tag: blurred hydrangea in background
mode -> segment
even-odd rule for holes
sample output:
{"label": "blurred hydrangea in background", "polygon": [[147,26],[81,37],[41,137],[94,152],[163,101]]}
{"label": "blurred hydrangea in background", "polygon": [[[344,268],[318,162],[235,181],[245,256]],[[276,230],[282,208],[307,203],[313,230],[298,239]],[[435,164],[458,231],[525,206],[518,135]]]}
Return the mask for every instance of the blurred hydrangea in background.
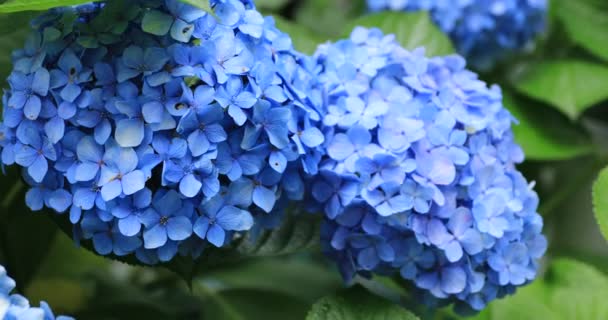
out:
{"label": "blurred hydrangea in background", "polygon": [[230,242],[234,233],[257,228],[265,229],[268,215],[281,215],[287,201],[303,199],[304,191],[301,167],[303,161],[311,173],[316,170],[315,149],[323,143],[323,135],[310,124],[321,119],[306,98],[307,86],[311,85],[308,58],[294,51],[290,37],[276,29],[272,18],[263,18],[250,1],[225,0],[213,2],[215,16],[177,0],[149,1],[141,0],[93,4],[52,10],[33,21],[34,32],[30,35],[24,48],[13,53],[14,68],[8,80],[10,87],[4,94],[4,120],[0,127],[3,165],[21,165],[24,179],[30,187],[25,198],[32,211],[48,207],[59,213],[68,213],[76,239],[92,239],[95,250],[102,255],[124,256],[134,253],[141,262],[151,264],[172,259],[177,253],[197,257],[206,245],[220,247]]}
{"label": "blurred hydrangea in background", "polygon": [[14,280],[8,276],[4,267],[0,265],[0,319],[9,320],[71,320],[74,318],[62,316],[55,317],[52,311],[47,303],[43,302],[40,303],[40,307],[31,307],[29,301],[24,297],[20,295],[11,293],[15,286]]}
{"label": "blurred hydrangea in background", "polygon": [[315,55],[319,68],[320,92],[316,95],[325,112],[323,123],[326,151],[321,162],[319,174],[312,178],[310,197],[320,206],[312,209],[325,212],[325,222],[322,231],[322,245],[325,252],[337,262],[345,279],[350,280],[357,274],[368,276],[372,274],[389,275],[399,273],[403,279],[410,280],[424,292],[429,303],[445,299],[480,311],[489,302],[536,278],[539,260],[546,250],[547,242],[541,231],[544,222],[537,212],[538,196],[515,166],[525,159],[522,150],[514,143],[511,125],[515,118],[503,107],[501,91],[497,85],[489,87],[472,72],[465,69],[465,60],[458,56],[426,58],[422,49],[410,52],[400,47],[392,35],[384,36],[380,30],[358,27],[348,39],[321,46]]}
{"label": "blurred hydrangea in background", "polygon": [[514,52],[530,46],[535,38],[544,31],[547,12],[547,0],[494,0],[490,1],[460,0],[367,0],[370,11],[391,10],[415,11],[424,10],[430,11],[433,19],[440,29],[450,36],[460,54],[466,57],[468,62],[475,67],[482,69],[490,68],[498,61],[508,56]]}

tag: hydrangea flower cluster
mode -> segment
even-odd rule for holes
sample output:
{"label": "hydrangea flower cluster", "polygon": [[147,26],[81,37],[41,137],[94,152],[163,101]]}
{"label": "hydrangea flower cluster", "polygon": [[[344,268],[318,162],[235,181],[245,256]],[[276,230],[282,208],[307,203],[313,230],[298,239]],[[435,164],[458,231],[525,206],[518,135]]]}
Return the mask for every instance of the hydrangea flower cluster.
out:
{"label": "hydrangea flower cluster", "polygon": [[547,7],[547,0],[497,0],[493,1],[473,0],[457,0],[453,1],[437,0],[367,0],[368,6],[371,11],[389,10],[400,11],[413,11],[426,10],[430,11],[433,19],[440,29],[450,36],[456,46],[459,53],[466,57],[468,62],[479,68],[489,68],[497,61],[514,51],[529,46],[536,36],[544,30]]}
{"label": "hydrangea flower cluster", "polygon": [[39,307],[31,307],[28,300],[24,297],[20,295],[11,293],[15,287],[15,281],[7,275],[5,268],[0,265],[0,319],[9,320],[73,320],[73,318],[65,316],[61,316],[55,317],[47,302],[41,302]]}
{"label": "hydrangea flower cluster", "polygon": [[403,279],[410,280],[432,301],[453,301],[480,311],[489,301],[513,291],[535,278],[539,260],[546,249],[547,243],[541,232],[543,221],[537,212],[538,196],[514,165],[523,161],[523,152],[514,142],[510,127],[514,119],[503,106],[500,87],[488,87],[472,72],[465,69],[465,60],[458,56],[426,58],[422,49],[410,52],[399,46],[392,35],[384,36],[379,29],[356,28],[349,39],[319,47],[316,57],[319,66],[320,93],[316,95],[317,102],[326,107],[323,122],[326,152],[319,166],[319,174],[309,183],[311,199],[326,216],[321,238],[324,251],[337,262],[345,279],[350,280],[356,275],[400,274]]}
{"label": "hydrangea flower cluster", "polygon": [[307,173],[316,171],[315,151],[324,141],[324,135],[310,123],[321,120],[319,114],[311,108],[305,93],[311,82],[307,66],[311,60],[294,52],[289,36],[276,29],[271,18],[264,19],[249,0],[212,0],[213,15],[176,0],[139,0],[102,3],[53,10],[33,21],[34,30],[23,49],[13,53],[14,69],[8,80],[11,89],[4,93],[4,121],[0,126],[3,165],[16,164],[23,168],[23,176],[30,188],[26,196],[27,205],[34,211],[46,207],[69,215],[76,239],[91,239],[98,254],[122,256],[135,253],[140,261],[151,264],[172,259],[177,254],[197,256],[206,245],[221,246],[230,242],[234,234],[255,228],[265,228],[266,215],[280,215],[286,201],[303,199],[302,162],[307,163]]}

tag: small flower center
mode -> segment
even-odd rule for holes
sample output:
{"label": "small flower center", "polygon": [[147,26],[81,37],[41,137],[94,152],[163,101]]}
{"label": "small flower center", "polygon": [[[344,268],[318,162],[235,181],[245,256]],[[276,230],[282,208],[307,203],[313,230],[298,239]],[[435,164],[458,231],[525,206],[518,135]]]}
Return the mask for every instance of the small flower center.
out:
{"label": "small flower center", "polygon": [[160,219],[159,224],[163,226],[167,225],[169,218],[166,216],[162,216]]}

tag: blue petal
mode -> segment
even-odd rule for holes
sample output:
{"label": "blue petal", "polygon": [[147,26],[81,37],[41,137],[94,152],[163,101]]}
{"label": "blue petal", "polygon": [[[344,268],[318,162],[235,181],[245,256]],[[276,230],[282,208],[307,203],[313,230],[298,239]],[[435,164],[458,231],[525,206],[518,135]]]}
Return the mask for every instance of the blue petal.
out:
{"label": "blue petal", "polygon": [[93,240],[93,244],[96,251],[101,255],[107,255],[111,253],[113,249],[113,245],[111,239],[107,233],[98,233],[94,235]]}
{"label": "blue petal", "polygon": [[44,196],[41,189],[39,188],[30,188],[26,194],[25,200],[28,207],[33,211],[37,211],[42,209],[44,204]]}
{"label": "blue petal", "polygon": [[84,162],[82,163],[77,165],[75,172],[75,176],[74,177],[76,181],[89,181],[94,179],[97,175],[99,171],[99,165],[95,163],[89,162]]}
{"label": "blue petal", "polygon": [[202,239],[205,239],[207,236],[207,232],[209,228],[209,219],[206,217],[199,217],[195,223],[193,227],[193,232],[197,235]]}
{"label": "blue petal", "polygon": [[217,247],[221,247],[224,243],[225,239],[225,231],[218,225],[216,224],[212,224],[207,233],[207,240],[212,244]]}
{"label": "blue petal", "polygon": [[170,31],[171,37],[176,40],[182,42],[187,43],[190,39],[194,30],[194,25],[189,24],[184,21],[180,19],[176,20],[172,27]]}
{"label": "blue petal", "polygon": [[137,119],[125,119],[117,122],[116,127],[115,137],[116,141],[120,146],[125,147],[135,147],[139,146],[142,142],[144,138],[144,124],[141,120]]}
{"label": "blue petal", "polygon": [[131,195],[143,189],[144,189],[146,180],[143,172],[139,170],[130,172],[122,177],[122,188],[125,195]]}
{"label": "blue petal", "polygon": [[93,139],[93,138],[89,136],[84,136],[79,142],[76,149],[79,160],[83,161],[98,162],[102,160],[103,155],[103,151],[102,146],[98,145]]}
{"label": "blue petal", "polygon": [[248,211],[242,210],[233,206],[226,206],[219,211],[217,215],[217,222],[224,230],[241,231],[245,231],[250,230],[253,225],[253,218]]}
{"label": "blue petal", "polygon": [[[147,68],[147,71],[156,72],[162,69],[169,59],[169,56],[164,48],[154,47],[146,49],[143,60],[143,62]],[[139,63],[142,64],[141,60]]]}
{"label": "blue petal", "polygon": [[180,181],[179,188],[181,193],[185,196],[189,198],[195,197],[201,190],[202,186],[202,183],[198,180],[196,178],[193,174],[188,174]]}
{"label": "blue petal", "polygon": [[102,186],[101,193],[102,197],[105,201],[109,201],[114,199],[119,196],[122,192],[122,186],[120,180],[114,180]]}
{"label": "blue petal", "polygon": [[287,165],[287,160],[283,153],[279,151],[273,151],[270,155],[269,159],[269,163],[274,170],[282,174],[285,170]]}
{"label": "blue petal", "polygon": [[95,127],[94,132],[94,137],[96,142],[100,144],[105,144],[109,137],[110,137],[112,129],[111,125],[108,119],[104,119]]}
{"label": "blue petal", "polygon": [[88,210],[93,208],[97,196],[96,192],[90,189],[86,188],[79,188],[74,192],[74,196],[73,201],[74,206],[78,207],[84,210]]}
{"label": "blue petal", "polygon": [[42,68],[35,72],[32,83],[32,90],[39,95],[43,97],[47,95],[49,89],[50,81],[50,75],[47,69],[43,68]]}
{"label": "blue petal", "polygon": [[82,92],[82,88],[78,85],[74,84],[68,84],[61,90],[60,95],[62,99],[68,102],[74,102]]}
{"label": "blue petal", "polygon": [[36,160],[39,156],[37,151],[34,149],[28,146],[24,145],[19,145],[16,147],[15,154],[15,162],[20,165],[24,167],[28,167],[32,165]]}
{"label": "blue petal", "polygon": [[329,155],[332,159],[340,161],[345,159],[356,151],[353,145],[350,141],[347,135],[343,134],[338,134],[333,137],[330,143],[327,150]]}
{"label": "blue petal", "polygon": [[210,142],[217,143],[227,140],[227,135],[225,131],[221,125],[217,124],[210,124],[206,126],[204,131],[206,135]]}
{"label": "blue petal", "polygon": [[61,213],[67,210],[72,203],[72,195],[68,191],[61,189],[52,192],[49,197],[48,202],[50,207],[56,211]]}
{"label": "blue petal", "polygon": [[210,142],[205,134],[199,130],[195,130],[189,135],[187,139],[188,141],[188,145],[194,157],[198,157],[208,151],[210,146]]}
{"label": "blue petal", "polygon": [[59,117],[66,120],[70,119],[75,116],[77,112],[77,108],[76,104],[71,102],[63,101],[58,107],[57,112]]}
{"label": "blue petal", "polygon": [[317,128],[313,127],[307,129],[302,132],[302,136],[300,138],[305,145],[312,148],[321,145],[324,141],[324,136],[320,130]]}
{"label": "blue petal", "polygon": [[167,229],[167,234],[170,239],[176,241],[180,241],[185,239],[189,237],[192,233],[193,229],[192,224],[188,218],[183,216],[174,217],[169,219],[166,227]]}
{"label": "blue petal", "polygon": [[65,130],[65,124],[64,120],[58,117],[54,117],[48,121],[44,126],[46,135],[51,143],[55,144],[59,142],[63,138]]}
{"label": "blue petal", "polygon": [[253,201],[255,204],[269,214],[271,212],[274,206],[276,199],[275,192],[263,186],[259,185],[260,186],[255,187],[253,191]]}
{"label": "blue petal", "polygon": [[465,289],[467,282],[467,277],[465,272],[462,268],[458,267],[447,267],[441,271],[441,287],[442,291],[448,294],[457,294],[461,292]]}
{"label": "blue petal", "polygon": [[28,173],[34,180],[35,181],[39,183],[42,182],[48,170],[48,164],[47,159],[42,156],[38,156],[35,160],[28,168]]}
{"label": "blue petal", "polygon": [[24,115],[29,119],[32,120],[36,120],[40,114],[41,108],[42,107],[40,98],[34,95],[27,99],[27,100],[24,106],[23,111]]}
{"label": "blue petal", "polygon": [[235,105],[230,105],[228,108],[228,113],[233,119],[238,126],[242,126],[246,121],[247,120],[247,116],[241,108]]}
{"label": "blue petal", "polygon": [[152,228],[144,231],[144,247],[147,249],[153,249],[158,248],[164,245],[167,241],[167,229],[159,224]]}
{"label": "blue petal", "polygon": [[378,264],[380,261],[377,255],[375,250],[372,248],[366,248],[361,251],[357,256],[357,261],[361,267],[365,270],[371,270],[375,268]]}

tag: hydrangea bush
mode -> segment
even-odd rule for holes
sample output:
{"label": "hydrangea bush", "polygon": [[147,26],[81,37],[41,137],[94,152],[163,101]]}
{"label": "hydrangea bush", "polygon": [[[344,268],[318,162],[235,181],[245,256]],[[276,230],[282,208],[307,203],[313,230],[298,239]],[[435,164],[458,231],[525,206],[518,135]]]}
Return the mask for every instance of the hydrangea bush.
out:
{"label": "hydrangea bush", "polygon": [[547,0],[509,0],[487,1],[463,0],[448,1],[442,0],[367,0],[368,7],[372,11],[388,10],[401,11],[430,11],[434,21],[453,41],[459,53],[466,57],[472,65],[479,68],[486,69],[513,52],[530,46],[535,38],[545,29],[545,25],[547,6]]}
{"label": "hydrangea bush", "polygon": [[207,244],[218,247],[230,242],[234,234],[252,229],[259,216],[280,215],[287,201],[302,199],[304,192],[301,161],[308,164],[305,169],[315,171],[314,149],[323,142],[323,134],[309,124],[320,116],[308,106],[305,89],[310,83],[306,57],[294,51],[289,36],[276,29],[272,18],[263,18],[250,1],[212,1],[216,16],[176,0],[103,3],[53,10],[35,20],[25,48],[13,53],[14,68],[8,80],[11,89],[5,92],[2,129],[2,161],[4,165],[16,164],[23,168],[23,177],[30,187],[25,199],[32,211],[47,208],[69,215],[76,239],[91,239],[98,254],[122,256],[135,253],[140,261],[151,264],[170,260],[178,253],[197,257]]}
{"label": "hydrangea bush", "polygon": [[349,39],[321,46],[315,55],[320,71],[320,94],[324,108],[323,129],[326,134],[326,152],[322,159],[319,174],[312,179],[310,194],[326,215],[321,237],[324,251],[337,262],[345,279],[351,280],[357,272],[363,275],[400,273],[402,278],[413,281],[417,287],[429,293],[429,299],[446,299],[466,303],[475,310],[482,310],[490,300],[503,296],[535,278],[539,260],[548,246],[541,232],[543,222],[537,211],[538,196],[514,165],[523,161],[523,151],[514,142],[510,128],[514,119],[502,104],[501,89],[497,86],[489,87],[473,73],[465,69],[465,61],[459,56],[426,58],[423,50],[408,51],[399,46],[392,35],[385,36],[379,29],[356,28]]}
{"label": "hydrangea bush", "polygon": [[[311,296],[334,285],[324,283],[322,289],[301,290],[304,274],[326,283],[318,268],[340,277],[330,268],[319,268],[315,253],[299,255],[293,260],[314,262],[314,268],[290,267],[287,258],[279,268],[236,262],[248,258],[293,253],[312,241],[341,273],[344,285],[361,284],[372,292],[398,301],[420,315],[442,314],[441,306],[454,305],[458,314],[494,314],[488,303],[512,294],[540,276],[548,243],[542,232],[547,218],[585,179],[557,171],[575,166],[598,171],[580,155],[604,154],[596,128],[603,125],[576,119],[591,105],[601,108],[602,72],[608,86],[608,66],[589,55],[599,50],[586,40],[602,37],[585,28],[582,41],[548,33],[546,48],[503,68],[497,64],[532,46],[545,27],[547,0],[459,0],[455,1],[361,0],[360,15],[383,11],[430,11],[430,20],[425,13],[378,13],[359,20],[363,25],[378,20],[384,29],[355,27],[348,38],[318,44],[341,30],[332,30],[321,36],[288,21],[324,8],[323,14],[349,25],[353,8],[333,13],[342,3],[316,8],[316,0],[272,2],[245,0],[137,0],[98,2],[67,7],[55,6],[30,22],[32,30],[21,49],[12,52],[0,126],[1,169],[17,170],[20,178],[0,201],[0,261],[20,283],[19,292],[34,298],[18,265],[23,262],[8,244],[13,238],[36,238],[37,228],[14,229],[12,216],[24,210],[11,204],[23,185],[27,208],[51,216],[75,241],[103,256],[129,263],[166,266],[190,283],[190,293],[181,284],[159,289],[174,279],[157,271],[135,276],[143,291],[124,291],[161,308],[199,294],[209,304],[181,308],[180,316],[156,315],[167,318],[216,318],[214,309],[231,308],[225,313],[237,318],[243,268],[251,267],[257,280],[243,282],[268,294],[274,286],[310,304]],[[14,292],[15,283],[0,265],[0,319],[55,319],[46,302],[32,309],[26,299]],[[364,309],[377,304],[360,297],[352,310],[335,312],[348,318],[370,314],[397,320],[397,315]],[[306,320],[326,319],[324,312],[350,300],[341,296],[321,301]],[[115,290],[98,284],[77,292],[92,301]],[[460,55],[432,56],[411,44],[425,43],[433,53],[450,49],[448,35]],[[604,192],[594,191],[595,210],[608,212]],[[294,48],[292,37],[297,46],[313,43],[316,53],[307,56]],[[581,25],[565,22],[556,30],[573,35]],[[65,306],[50,300],[56,310],[85,318]],[[262,16],[275,5],[284,19]],[[539,161],[572,159],[572,163],[547,166]],[[127,284],[124,268],[107,271]],[[566,113],[570,120],[543,107],[543,101]],[[577,2],[572,14],[593,13]],[[608,190],[608,172],[595,185]],[[0,4],[0,12],[13,4],[28,6],[21,0]],[[569,142],[582,132],[587,146]],[[243,310],[258,304],[257,290]],[[543,303],[559,301],[559,295],[543,296]],[[552,199],[540,209],[538,194]],[[524,159],[540,160],[532,165],[521,168]],[[568,92],[564,87],[591,82]],[[288,303],[273,312],[291,311]],[[20,254],[39,254],[25,248]],[[556,16],[567,15],[557,7]]]}
{"label": "hydrangea bush", "polygon": [[15,287],[15,281],[7,275],[5,268],[0,265],[0,319],[9,320],[74,320],[70,317],[62,316],[55,317],[47,302],[40,302],[40,307],[31,307],[29,301],[24,297],[18,294],[11,294],[11,293]]}

